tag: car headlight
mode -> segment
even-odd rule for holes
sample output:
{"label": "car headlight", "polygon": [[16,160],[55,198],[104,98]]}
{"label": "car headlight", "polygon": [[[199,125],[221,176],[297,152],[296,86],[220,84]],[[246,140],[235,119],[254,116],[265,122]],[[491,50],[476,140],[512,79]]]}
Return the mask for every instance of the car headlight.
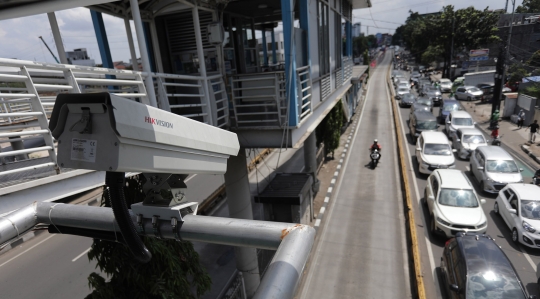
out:
{"label": "car headlight", "polygon": [[450,226],[450,223],[437,216],[436,218],[437,222],[438,222],[444,225],[449,226]]}
{"label": "car headlight", "polygon": [[480,228],[486,227],[484,226],[487,226],[487,221],[484,222],[477,226],[478,230]]}
{"label": "car headlight", "polygon": [[489,182],[493,182],[495,181],[488,177],[485,179]]}
{"label": "car headlight", "polygon": [[534,233],[536,231],[535,228],[528,223],[524,221],[522,223],[523,228],[527,231],[531,233]]}

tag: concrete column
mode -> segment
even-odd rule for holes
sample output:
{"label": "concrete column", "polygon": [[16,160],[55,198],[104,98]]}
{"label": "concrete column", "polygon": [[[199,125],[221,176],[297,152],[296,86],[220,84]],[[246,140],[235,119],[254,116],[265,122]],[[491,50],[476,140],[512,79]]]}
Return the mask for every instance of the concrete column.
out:
{"label": "concrete column", "polygon": [[[230,156],[227,162],[227,171],[224,175],[227,195],[227,200],[230,218],[247,219],[253,219],[253,215],[251,201],[251,195],[249,185],[248,172],[246,163],[247,159],[245,149],[241,148],[237,156]],[[260,276],[258,266],[257,250],[253,248],[241,247],[235,247],[236,264],[237,268],[244,276],[246,292],[249,299],[253,296],[260,283]]]}
{"label": "concrete column", "polygon": [[149,22],[150,32],[152,43],[154,56],[156,61],[156,68],[158,73],[163,73],[163,67],[160,50],[158,40],[157,34],[157,30],[155,25],[155,21],[153,18],[151,22]]}
{"label": "concrete column", "polygon": [[203,88],[205,95],[207,114],[207,122],[210,126],[214,124],[214,117],[211,100],[207,78],[204,52],[201,33],[200,27],[200,23],[198,9],[196,4],[192,9],[192,16],[193,18],[195,35],[196,39],[197,53],[199,64],[199,68],[200,76],[203,77]]}
{"label": "concrete column", "polygon": [[56,17],[54,12],[49,12],[51,13],[47,13],[47,14],[53,35],[55,43],[60,60],[61,64],[68,64],[67,56],[66,55],[65,50],[59,29]]}
{"label": "concrete column", "polygon": [[134,43],[131,28],[129,18],[125,17],[124,20],[128,42],[132,63],[132,67],[134,71],[138,71],[139,70],[137,61],[137,57],[134,45]]}
{"label": "concrete column", "polygon": [[157,107],[157,103],[156,98],[151,71],[149,60],[148,52],[146,48],[146,40],[144,34],[143,28],[143,24],[141,19],[139,7],[137,0],[130,0],[130,5],[132,10],[132,14],[135,26],[139,48],[141,56],[143,71],[148,74],[145,79],[145,84],[146,90],[148,97],[148,103],[144,102],[144,104],[148,104],[154,107]]}
{"label": "concrete column", "polygon": [[314,130],[304,142],[304,159],[305,167],[304,172],[313,174],[313,184],[312,189],[314,193],[318,192],[320,183],[317,177],[317,159],[316,155],[317,151],[316,140],[316,134]]}

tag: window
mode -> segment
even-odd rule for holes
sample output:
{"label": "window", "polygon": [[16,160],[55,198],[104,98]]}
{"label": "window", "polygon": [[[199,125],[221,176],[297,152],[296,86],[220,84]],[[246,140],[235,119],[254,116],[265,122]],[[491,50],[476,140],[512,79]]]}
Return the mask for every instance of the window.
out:
{"label": "window", "polygon": [[318,5],[318,12],[317,10],[318,18],[318,30],[319,52],[319,64],[320,76],[326,75],[330,72],[329,61],[330,56],[329,53],[329,10],[328,5],[319,0]]}
{"label": "window", "polygon": [[335,68],[336,70],[342,67],[342,46],[341,21],[341,17],[339,13],[338,12],[334,12],[334,42],[335,48],[334,52]]}
{"label": "window", "polygon": [[438,193],[439,187],[439,183],[435,176],[432,176],[432,182],[433,196],[436,197]]}
{"label": "window", "polygon": [[507,190],[503,191],[503,193],[507,201],[510,200],[510,199],[513,194],[513,192],[509,189],[505,189]]}

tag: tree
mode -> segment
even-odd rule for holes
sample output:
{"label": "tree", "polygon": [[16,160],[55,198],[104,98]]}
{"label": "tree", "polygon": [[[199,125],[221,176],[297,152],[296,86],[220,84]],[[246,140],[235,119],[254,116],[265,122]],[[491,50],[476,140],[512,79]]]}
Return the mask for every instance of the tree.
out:
{"label": "tree", "polygon": [[[152,254],[152,259],[149,263],[143,264],[135,262],[130,252],[123,244],[95,239],[88,254],[89,260],[97,260],[97,267],[108,276],[108,281],[97,273],[91,273],[88,278],[89,286],[94,290],[85,298],[89,299],[114,298],[146,298],[150,299],[167,298],[198,298],[211,288],[211,280],[205,269],[200,265],[198,253],[194,249],[191,242],[180,242],[173,240],[163,240],[147,237],[142,237],[143,241]],[[142,189],[142,180],[138,176],[126,180],[126,186],[124,190],[129,207],[132,203],[140,202],[145,198]],[[110,207],[108,192],[104,192],[101,205]]]}
{"label": "tree", "polygon": [[533,53],[533,54],[527,62],[528,65],[532,67],[536,67],[536,68],[540,67],[540,49]]}
{"label": "tree", "polygon": [[540,0],[523,0],[523,4],[516,7],[515,12],[518,13],[540,13]]}
{"label": "tree", "polygon": [[367,48],[368,50],[367,38],[364,36],[358,36],[360,37],[355,37],[353,40],[353,49],[354,55],[355,57],[360,56]]}
{"label": "tree", "polygon": [[528,76],[528,72],[525,67],[520,64],[513,64],[509,66],[508,71],[509,78],[508,81],[513,82],[521,82],[524,77]]}
{"label": "tree", "polygon": [[421,58],[421,60],[422,64],[429,65],[434,62],[436,62],[440,60],[443,56],[444,55],[444,51],[442,47],[435,45],[436,46],[431,45],[422,53]]}
{"label": "tree", "polygon": [[[369,65],[370,61],[369,60],[369,56],[367,48],[365,51],[364,49],[363,57],[364,65]],[[369,67],[368,70],[369,72]]]}
{"label": "tree", "polygon": [[401,45],[401,44],[403,40],[403,32],[406,26],[402,25],[397,28],[396,29],[392,38],[391,44],[394,45]]}
{"label": "tree", "polygon": [[331,153],[334,159],[334,151],[338,148],[341,134],[341,130],[343,126],[343,117],[342,103],[340,99],[319,125],[316,130],[317,143],[324,143],[326,153]]}
{"label": "tree", "polygon": [[376,39],[375,35],[369,35],[365,38],[367,38],[367,43],[369,48],[376,48],[377,46],[377,37]]}

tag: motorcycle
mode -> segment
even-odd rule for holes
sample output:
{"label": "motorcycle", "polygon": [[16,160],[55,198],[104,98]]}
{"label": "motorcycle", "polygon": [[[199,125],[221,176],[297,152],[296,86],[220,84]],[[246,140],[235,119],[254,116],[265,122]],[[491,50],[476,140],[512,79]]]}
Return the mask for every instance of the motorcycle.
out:
{"label": "motorcycle", "polygon": [[380,154],[378,149],[372,149],[370,155],[372,168],[374,168],[376,167],[378,163],[380,158]]}
{"label": "motorcycle", "polygon": [[532,180],[531,184],[535,185],[540,186],[540,177],[538,177],[534,176],[532,179]]}
{"label": "motorcycle", "polygon": [[491,141],[491,145],[497,146],[501,146],[501,137],[503,136],[499,135],[497,136]]}

